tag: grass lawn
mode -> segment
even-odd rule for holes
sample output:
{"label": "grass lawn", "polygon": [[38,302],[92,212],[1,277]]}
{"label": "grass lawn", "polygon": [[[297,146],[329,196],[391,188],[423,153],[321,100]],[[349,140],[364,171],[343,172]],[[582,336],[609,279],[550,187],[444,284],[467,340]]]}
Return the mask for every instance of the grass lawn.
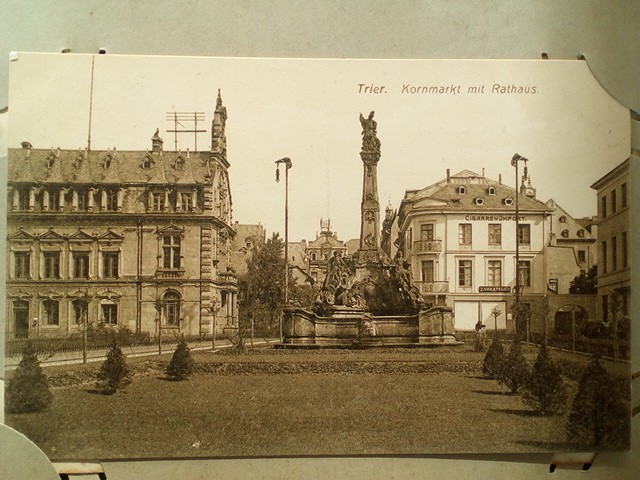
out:
{"label": "grass lawn", "polygon": [[[484,354],[459,348],[449,352],[445,349],[359,351],[337,350],[276,352],[264,349],[248,355],[222,355],[200,352],[194,355],[200,364],[234,366],[266,361],[284,364],[311,362],[328,366],[351,362],[402,366],[398,374],[367,368],[325,373],[320,368],[305,374],[257,373],[250,369],[241,374],[221,373],[199,373],[186,382],[167,381],[156,373],[136,378],[126,391],[109,396],[94,393],[91,384],[54,389],[54,405],[46,412],[6,416],[7,424],[26,434],[53,460],[90,460],[132,458],[304,455],[338,455],[535,452],[565,449],[564,417],[539,417],[523,404],[520,396],[505,395],[505,388],[470,371],[434,371],[442,373],[417,373],[406,365],[424,365],[427,372],[433,365],[470,363],[476,369]],[[572,398],[576,382],[568,381]],[[70,370],[73,366],[55,367]]]}

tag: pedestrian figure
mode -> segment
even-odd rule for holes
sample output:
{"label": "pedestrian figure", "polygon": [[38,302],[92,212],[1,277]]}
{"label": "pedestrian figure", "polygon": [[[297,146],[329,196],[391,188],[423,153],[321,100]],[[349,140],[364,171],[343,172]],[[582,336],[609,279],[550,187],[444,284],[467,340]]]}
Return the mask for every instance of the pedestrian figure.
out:
{"label": "pedestrian figure", "polygon": [[484,351],[486,343],[486,332],[485,327],[487,326],[483,324],[479,319],[475,326],[476,335],[475,344],[475,351]]}

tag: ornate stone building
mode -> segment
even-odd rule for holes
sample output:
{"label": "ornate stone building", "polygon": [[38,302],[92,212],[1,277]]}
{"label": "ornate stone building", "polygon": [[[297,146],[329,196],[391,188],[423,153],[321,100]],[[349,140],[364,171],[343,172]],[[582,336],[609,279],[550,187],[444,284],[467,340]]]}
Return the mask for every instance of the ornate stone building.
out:
{"label": "ornate stone building", "polygon": [[151,149],[147,151],[34,149],[29,142],[23,142],[23,149],[10,149],[8,164],[7,264],[8,268],[6,315],[7,337],[67,336],[79,331],[82,324],[116,326],[157,336],[159,330],[192,336],[211,333],[213,326],[220,333],[237,329],[237,282],[230,265],[230,240],[233,235],[231,194],[229,184],[225,131],[227,113],[219,93],[212,123],[210,151],[165,151],[158,130],[151,139]]}

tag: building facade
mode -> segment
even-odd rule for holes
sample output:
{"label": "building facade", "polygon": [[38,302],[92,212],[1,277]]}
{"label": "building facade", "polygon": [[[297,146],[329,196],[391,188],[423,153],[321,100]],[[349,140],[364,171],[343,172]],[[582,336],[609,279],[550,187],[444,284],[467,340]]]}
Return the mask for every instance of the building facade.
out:
{"label": "building facade", "polygon": [[[577,246],[583,248],[583,238],[593,243],[590,233],[585,229],[578,233],[577,223],[552,201],[544,202],[537,200],[529,178],[523,176],[519,196],[518,228],[516,233],[516,189],[468,170],[464,170],[438,182],[423,189],[407,191],[398,212],[399,236],[395,243],[399,255],[410,263],[414,282],[419,288],[426,305],[446,304],[454,309],[456,330],[472,330],[479,320],[490,328],[516,330],[524,334],[533,325],[538,325],[537,331],[547,328],[549,296],[567,294],[571,280],[593,261],[593,254],[585,253],[584,262]],[[514,325],[512,313],[516,283],[521,287],[520,301],[528,312],[529,324]],[[590,310],[590,300],[580,300],[580,310]],[[519,258],[516,262],[516,234],[519,240]],[[560,224],[568,227],[561,228],[560,240],[556,234]]]}
{"label": "building facade", "polygon": [[627,159],[594,183],[591,187],[597,191],[598,213],[598,232],[597,236],[598,264],[597,291],[598,298],[597,307],[597,318],[608,323],[616,316],[628,316],[631,291],[630,264],[630,216],[629,167],[630,159]]}
{"label": "building facade", "polygon": [[8,266],[6,317],[7,338],[43,336],[68,336],[80,331],[83,325],[121,327],[140,333],[158,334],[183,333],[188,336],[211,334],[213,327],[220,333],[237,329],[237,282],[230,265],[230,240],[234,236],[225,131],[227,113],[219,93],[211,127],[211,150],[193,152],[165,151],[157,130],[148,151],[34,149],[27,141],[21,149],[10,149],[8,164],[8,245],[6,261]]}

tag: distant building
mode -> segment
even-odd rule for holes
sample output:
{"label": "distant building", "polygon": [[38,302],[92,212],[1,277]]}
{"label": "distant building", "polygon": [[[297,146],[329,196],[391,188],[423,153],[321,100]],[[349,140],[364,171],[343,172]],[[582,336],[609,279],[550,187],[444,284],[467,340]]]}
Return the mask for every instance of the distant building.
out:
{"label": "distant building", "polygon": [[248,262],[252,257],[253,252],[255,248],[259,248],[266,243],[266,232],[264,226],[257,224],[241,224],[236,221],[233,226],[235,234],[231,242],[230,251],[230,264],[238,277],[247,273],[248,267]]}
{"label": "distant building", "polygon": [[590,186],[597,191],[598,213],[598,266],[597,289],[598,300],[597,307],[597,317],[605,322],[611,321],[614,314],[629,316],[629,306],[631,291],[630,266],[630,243],[633,239],[630,235],[630,184],[629,167],[630,159],[628,158]]}
{"label": "distant building", "polygon": [[218,93],[212,125],[210,150],[193,152],[165,151],[157,130],[147,151],[33,149],[28,141],[19,149],[10,149],[8,158],[7,279],[6,327],[8,337],[65,336],[80,332],[83,324],[125,327],[133,331],[156,335],[161,331],[198,335],[211,333],[213,326],[220,332],[237,329],[237,282],[231,268],[230,240],[234,236],[225,131],[227,112]]}
{"label": "distant building", "polygon": [[[537,200],[529,178],[523,177],[519,197],[519,262],[516,266],[515,188],[465,169],[440,181],[423,189],[407,191],[398,212],[399,236],[395,243],[401,256],[410,263],[414,282],[419,288],[426,305],[446,304],[454,308],[456,330],[472,330],[478,320],[493,328],[496,321],[498,328],[525,333],[527,327],[542,332],[548,317],[554,319],[556,311],[564,307],[565,299],[548,300],[555,295],[567,294],[571,280],[594,261],[591,234],[551,201],[545,203]],[[511,309],[515,299],[516,274],[521,288],[521,302],[530,312],[530,326],[513,324]],[[570,309],[578,309],[585,318],[593,308],[593,299],[572,296]],[[549,305],[553,305],[550,317],[545,313]]]}
{"label": "distant building", "polygon": [[330,219],[325,220],[321,218],[320,223],[321,229],[314,240],[307,242],[305,239],[300,242],[289,242],[289,262],[290,266],[295,266],[299,271],[307,274],[309,278],[313,280],[313,284],[317,286],[323,283],[326,273],[327,262],[335,252],[340,252],[341,255],[346,256],[348,252],[347,246],[344,241],[338,239],[336,232],[331,231]]}

